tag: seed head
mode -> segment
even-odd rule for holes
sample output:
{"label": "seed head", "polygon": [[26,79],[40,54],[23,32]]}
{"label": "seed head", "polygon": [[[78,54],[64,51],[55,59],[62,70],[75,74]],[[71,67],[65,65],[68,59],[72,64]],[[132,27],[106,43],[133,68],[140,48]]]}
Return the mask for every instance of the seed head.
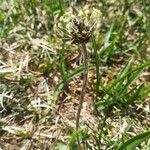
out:
{"label": "seed head", "polygon": [[91,27],[90,28],[89,24],[85,24],[84,19],[82,18],[78,18],[80,17],[76,18],[73,20],[73,22],[70,34],[71,35],[71,39],[72,43],[78,44],[85,43],[89,42],[91,35],[93,31],[93,26]]}
{"label": "seed head", "polygon": [[99,33],[101,23],[101,19],[100,18],[101,14],[100,10],[97,9],[93,7],[90,7],[86,5],[82,9],[78,9],[74,7],[70,7],[63,16],[62,16],[58,19],[58,23],[54,25],[54,30],[59,38],[63,40],[63,42],[71,42],[75,44],[85,43],[89,42],[91,35],[94,31],[94,33],[96,36],[98,32]]}

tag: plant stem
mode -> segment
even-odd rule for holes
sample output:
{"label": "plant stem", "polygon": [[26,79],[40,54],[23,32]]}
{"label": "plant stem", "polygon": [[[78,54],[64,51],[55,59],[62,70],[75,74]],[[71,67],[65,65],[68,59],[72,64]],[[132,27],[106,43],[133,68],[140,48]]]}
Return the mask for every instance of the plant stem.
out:
{"label": "plant stem", "polygon": [[[83,61],[84,69],[83,80],[83,84],[81,93],[79,103],[77,114],[76,123],[76,131],[77,131],[79,127],[79,123],[81,111],[85,95],[87,85],[88,81],[88,54],[86,46],[86,43],[82,43],[81,45],[82,47],[82,51]],[[80,144],[79,135],[77,139],[78,143],[78,149],[80,150],[81,148],[80,149]]]}

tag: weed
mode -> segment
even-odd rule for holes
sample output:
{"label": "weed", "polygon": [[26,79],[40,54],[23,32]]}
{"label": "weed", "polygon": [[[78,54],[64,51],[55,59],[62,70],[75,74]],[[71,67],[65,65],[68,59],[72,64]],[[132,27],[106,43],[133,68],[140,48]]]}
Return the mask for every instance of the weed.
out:
{"label": "weed", "polygon": [[150,55],[149,45],[150,25],[150,2],[142,0],[108,1],[101,0],[89,1],[76,1],[72,2],[68,0],[46,0],[42,1],[38,0],[11,0],[9,1],[0,1],[0,80],[0,149],[73,149],[71,150],[88,149],[108,150],[117,149],[139,149],[144,150],[149,148],[149,112],[150,82],[149,73],[150,63],[149,59]]}

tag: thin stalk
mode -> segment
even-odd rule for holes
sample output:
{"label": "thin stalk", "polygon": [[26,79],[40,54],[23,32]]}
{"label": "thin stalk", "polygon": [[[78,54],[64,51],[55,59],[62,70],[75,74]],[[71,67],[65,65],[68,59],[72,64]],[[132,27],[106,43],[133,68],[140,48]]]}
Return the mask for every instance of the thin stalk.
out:
{"label": "thin stalk", "polygon": [[[79,123],[81,111],[85,95],[86,89],[88,82],[88,54],[86,46],[86,43],[81,43],[82,49],[83,62],[84,68],[83,80],[83,84],[81,94],[78,108],[76,122],[76,132],[79,128]],[[78,145],[78,149],[80,150],[81,148],[79,137],[78,135],[77,139]]]}

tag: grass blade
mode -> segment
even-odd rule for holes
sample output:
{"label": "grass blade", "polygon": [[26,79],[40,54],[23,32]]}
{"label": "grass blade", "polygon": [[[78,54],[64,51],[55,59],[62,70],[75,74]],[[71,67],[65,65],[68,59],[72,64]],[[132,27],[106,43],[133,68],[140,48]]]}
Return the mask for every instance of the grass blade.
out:
{"label": "grass blade", "polygon": [[150,138],[150,131],[147,131],[147,132],[140,134],[128,140],[124,143],[120,145],[117,149],[118,150],[133,150],[138,146],[144,141]]}

